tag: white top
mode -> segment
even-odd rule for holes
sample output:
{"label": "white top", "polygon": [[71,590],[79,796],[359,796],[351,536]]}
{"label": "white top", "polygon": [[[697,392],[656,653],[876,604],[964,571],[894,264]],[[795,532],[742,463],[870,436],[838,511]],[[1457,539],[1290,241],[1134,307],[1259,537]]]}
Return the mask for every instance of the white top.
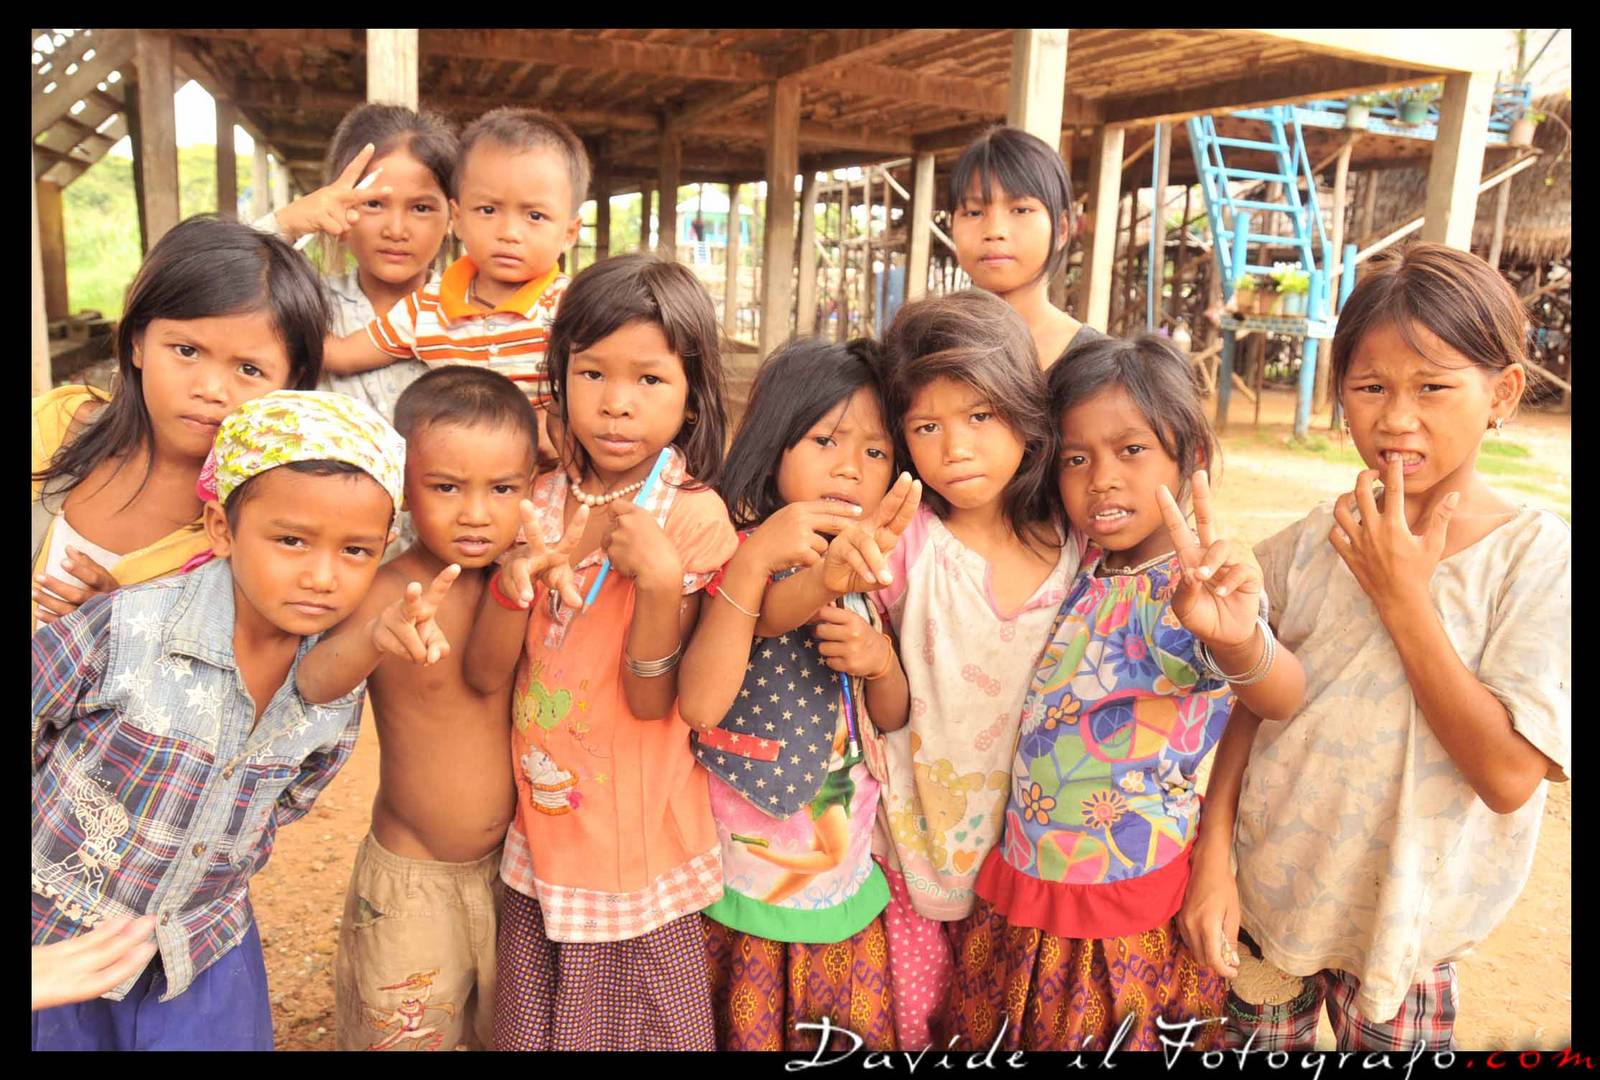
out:
{"label": "white top", "polygon": [[1016,612],[997,610],[988,561],[965,546],[925,504],[887,558],[895,583],[875,594],[896,629],[910,693],[910,720],[905,726],[884,736],[889,780],[880,804],[880,824],[892,842],[886,854],[889,865],[903,873],[913,906],[925,918],[954,922],[969,915],[974,905],[973,883],[989,850],[1000,840],[1023,703],[1055,617],[1079,566],[1083,545],[1076,535],[1069,538],[1049,576]]}
{"label": "white top", "polygon": [[[1337,968],[1360,978],[1356,1007],[1369,1021],[1386,1022],[1396,1014],[1409,988],[1434,966],[1461,956],[1486,937],[1508,912],[1528,879],[1547,790],[1546,783],[1515,813],[1497,815],[1479,799],[1417,708],[1397,652],[1372,603],[1326,539],[1333,522],[1331,501],[1256,547],[1279,638],[1303,663],[1307,679],[1306,704],[1287,723],[1261,722],[1243,781],[1235,842],[1243,925],[1272,964],[1295,976]],[[1458,657],[1505,706],[1517,731],[1570,775],[1571,527],[1549,512],[1525,510],[1471,546],[1439,562],[1429,591]]]}
{"label": "white top", "polygon": [[65,550],[68,545],[92,559],[110,572],[123,557],[123,553],[114,552],[87,539],[74,529],[63,512],[57,516],[51,539],[44,573],[66,582],[87,585],[64,568]]}

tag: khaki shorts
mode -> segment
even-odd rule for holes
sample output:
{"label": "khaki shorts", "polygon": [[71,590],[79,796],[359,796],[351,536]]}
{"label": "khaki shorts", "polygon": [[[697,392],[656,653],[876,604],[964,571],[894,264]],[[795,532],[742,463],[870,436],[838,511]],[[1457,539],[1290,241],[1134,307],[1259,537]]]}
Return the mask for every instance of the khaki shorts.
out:
{"label": "khaki shorts", "polygon": [[344,903],[336,964],[337,1047],[342,1050],[424,1050],[481,1049],[491,1044],[500,849],[470,863],[449,863],[403,858],[383,849],[369,832],[359,849]]}

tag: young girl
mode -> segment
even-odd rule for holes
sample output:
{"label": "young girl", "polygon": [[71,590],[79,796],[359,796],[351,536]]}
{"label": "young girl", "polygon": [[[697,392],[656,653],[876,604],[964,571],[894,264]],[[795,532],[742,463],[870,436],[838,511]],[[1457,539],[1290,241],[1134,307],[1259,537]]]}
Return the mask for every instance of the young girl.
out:
{"label": "young girl", "polygon": [[769,579],[812,565],[848,584],[852,526],[862,540],[882,530],[886,546],[911,520],[917,501],[909,475],[885,498],[894,470],[894,445],[884,420],[878,384],[879,350],[869,340],[838,344],[803,338],[776,352],[758,372],[743,422],[728,454],[723,491],[744,542],[707,592],[721,599],[705,610],[683,662],[682,716],[698,733],[694,753],[707,770],[723,865],[723,897],[704,911],[718,1047],[739,1050],[813,1049],[817,1034],[795,1028],[823,1017],[858,1034],[868,1049],[895,1048],[883,913],[889,886],[871,858],[871,839],[884,773],[880,731],[904,726],[909,702],[905,678],[875,611],[858,594],[847,597],[848,607],[825,604],[789,633],[766,636],[759,615]]}
{"label": "young girl", "polygon": [[1479,258],[1435,244],[1416,244],[1395,260],[1366,272],[1341,313],[1330,368],[1356,448],[1367,466],[1353,489],[1257,547],[1277,630],[1306,666],[1307,702],[1286,723],[1264,722],[1240,708],[1218,750],[1185,918],[1185,936],[1215,966],[1241,924],[1249,951],[1266,959],[1265,980],[1288,984],[1279,995],[1251,994],[1241,980],[1229,1002],[1230,1040],[1263,1050],[1312,1048],[1324,998],[1340,1050],[1450,1047],[1457,1002],[1453,961],[1487,936],[1512,907],[1529,874],[1549,780],[1564,782],[1570,766],[1570,527],[1551,513],[1517,507],[1492,490],[1474,469],[1482,439],[1513,416],[1525,387],[1526,316],[1512,288]]}
{"label": "young girl", "polygon": [[94,595],[175,572],[209,548],[195,484],[223,416],[242,402],[282,388],[308,389],[319,376],[328,309],[313,273],[286,244],[242,225],[196,216],[169,230],[148,254],[128,293],[115,341],[119,370],[110,396],[84,385],[60,386],[34,399],[32,469],[33,602],[36,621],[50,623]]}
{"label": "young girl", "polygon": [[1035,344],[1040,364],[1048,369],[1069,348],[1105,336],[1051,304],[1048,287],[1067,261],[1073,201],[1070,179],[1057,151],[1039,138],[1014,127],[995,126],[981,136],[964,151],[951,171],[950,194],[954,211],[952,233],[961,266],[976,286],[1002,298],[1024,318]]}
{"label": "young girl", "polygon": [[[334,299],[331,335],[340,337],[363,330],[369,322],[433,279],[432,267],[449,229],[451,179],[458,152],[457,138],[446,120],[430,112],[417,113],[402,106],[370,103],[351,109],[335,129],[324,163],[325,187],[283,207],[264,223],[292,242],[304,235],[319,231],[345,240],[355,264],[347,269],[343,251],[335,249],[332,267],[323,279]],[[428,369],[420,361],[411,360],[348,375],[324,374],[322,387],[364,400],[391,421],[399,394]]]}
{"label": "young girl", "polygon": [[[1080,572],[1058,613],[1032,681],[1011,776],[1003,846],[989,853],[975,887],[979,898],[951,991],[950,1027],[974,1045],[991,1045],[1004,1025],[1003,1045],[1012,1050],[1161,1049],[1159,1024],[1220,1017],[1224,980],[1180,945],[1173,918],[1183,897],[1199,812],[1194,773],[1225,726],[1233,694],[1264,715],[1287,717],[1300,702],[1304,678],[1292,654],[1276,648],[1262,615],[1260,573],[1246,549],[1216,536],[1207,478],[1214,444],[1187,361],[1160,338],[1148,335],[1131,342],[1101,339],[1075,349],[1049,373],[1050,406],[1060,420],[1059,491],[1069,523],[1090,541]],[[1197,538],[1171,495],[1192,488]],[[1196,1044],[1209,1047],[1218,1035],[1214,1022],[1196,1032]]]}
{"label": "young girl", "polygon": [[[494,1042],[501,1049],[711,1049],[714,1041],[700,912],[722,893],[721,865],[705,780],[677,714],[677,663],[701,610],[699,591],[735,551],[736,540],[721,499],[708,486],[719,480],[725,425],[717,322],[710,300],[687,268],[647,256],[624,256],[597,263],[573,280],[551,334],[548,364],[561,420],[573,437],[570,471],[550,471],[535,486],[532,503],[542,538],[509,558],[490,586],[466,648],[465,675],[481,693],[506,684],[515,672],[513,755],[519,801],[500,870],[507,889],[499,932]],[[574,566],[546,569],[536,594],[527,580],[538,549],[570,529],[580,533]],[[575,604],[606,575],[587,608]]]}

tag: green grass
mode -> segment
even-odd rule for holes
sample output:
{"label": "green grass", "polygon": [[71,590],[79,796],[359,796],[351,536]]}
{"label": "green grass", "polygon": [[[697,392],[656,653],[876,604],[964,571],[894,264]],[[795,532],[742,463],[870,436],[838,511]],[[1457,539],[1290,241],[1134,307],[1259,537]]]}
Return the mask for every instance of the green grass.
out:
{"label": "green grass", "polygon": [[1480,456],[1515,458],[1530,457],[1532,452],[1526,446],[1500,438],[1486,438],[1481,445]]}

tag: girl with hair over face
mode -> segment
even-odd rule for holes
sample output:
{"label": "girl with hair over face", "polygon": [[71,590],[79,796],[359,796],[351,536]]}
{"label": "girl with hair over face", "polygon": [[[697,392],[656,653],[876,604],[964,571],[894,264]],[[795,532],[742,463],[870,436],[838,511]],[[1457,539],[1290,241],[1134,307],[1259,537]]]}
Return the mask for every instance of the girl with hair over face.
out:
{"label": "girl with hair over face", "polygon": [[558,415],[570,438],[567,467],[542,475],[522,508],[526,544],[513,548],[490,581],[466,646],[464,673],[470,686],[484,694],[512,684],[512,753],[518,800],[500,868],[506,890],[498,935],[494,1038],[496,1049],[710,1049],[715,1045],[700,911],[722,895],[722,863],[703,770],[697,764],[678,710],[678,662],[701,612],[701,590],[738,547],[724,504],[711,487],[720,479],[725,420],[717,321],[710,299],[688,269],[652,256],[620,256],[588,267],[572,281],[552,330],[547,356]]}
{"label": "girl with hair over face", "polygon": [[1065,270],[1071,234],[1073,199],[1070,179],[1059,153],[1038,137],[1016,128],[995,125],[966,148],[951,170],[950,195],[954,209],[952,231],[960,265],[977,287],[1000,297],[1023,317],[1032,336],[1041,366],[1048,368],[1071,347],[1106,336],[1051,304],[1048,287]]}
{"label": "girl with hair over face", "polygon": [[34,618],[41,623],[53,622],[94,595],[175,572],[211,547],[201,524],[202,501],[195,487],[221,419],[240,403],[281,388],[310,389],[320,372],[329,309],[312,271],[286,243],[238,224],[199,215],[175,226],[150,250],[129,290],[116,336],[117,371],[110,396],[84,384],[60,386],[32,400],[32,522]]}
{"label": "girl with hair over face", "polygon": [[[1264,716],[1287,717],[1300,702],[1304,680],[1294,656],[1276,646],[1262,616],[1260,573],[1246,548],[1223,538],[1212,513],[1208,475],[1215,447],[1189,364],[1161,338],[1147,334],[1132,342],[1100,339],[1072,350],[1049,374],[1050,408],[1060,427],[1057,486],[1070,527],[1090,543],[1032,676],[1008,785],[1004,843],[989,853],[975,886],[978,898],[953,980],[949,1027],[973,1045],[1027,1050],[1161,1050],[1168,1029],[1199,1020],[1190,1044],[1205,1049],[1216,1041],[1226,985],[1179,941],[1174,918],[1183,897],[1200,809],[1195,779],[1198,766],[1222,733],[1234,695]],[[1196,525],[1192,531],[1177,500],[1192,504]]]}
{"label": "girl with hair over face", "polygon": [[873,827],[885,770],[880,731],[903,727],[909,706],[905,678],[876,610],[857,592],[840,604],[823,603],[798,627],[770,634],[760,615],[769,582],[809,573],[842,589],[848,588],[862,547],[889,548],[914,515],[921,489],[904,473],[891,491],[895,447],[882,417],[878,348],[868,340],[839,344],[804,338],[777,351],[759,370],[743,422],[730,450],[723,489],[744,543],[706,591],[714,595],[685,657],[682,715],[697,734],[694,753],[710,775],[711,806],[722,848],[723,897],[704,911],[719,1048],[744,1050],[807,1050],[818,1046],[817,1033],[796,1028],[828,1018],[876,1051],[895,1047],[883,912],[889,898],[887,882],[871,857]]}
{"label": "girl with hair over face", "polygon": [[1257,546],[1276,630],[1306,666],[1306,703],[1281,723],[1238,707],[1218,750],[1182,925],[1191,946],[1213,966],[1233,976],[1223,956],[1240,930],[1246,953],[1228,1003],[1230,1043],[1266,1050],[1311,1049],[1324,1004],[1341,1051],[1451,1047],[1458,999],[1453,961],[1486,937],[1505,916],[1528,879],[1549,781],[1566,782],[1571,763],[1571,527],[1552,513],[1519,507],[1491,489],[1475,466],[1483,439],[1513,419],[1526,383],[1526,312],[1507,282],[1475,255],[1420,242],[1366,273],[1340,314],[1330,373],[1364,469],[1348,492]]}

